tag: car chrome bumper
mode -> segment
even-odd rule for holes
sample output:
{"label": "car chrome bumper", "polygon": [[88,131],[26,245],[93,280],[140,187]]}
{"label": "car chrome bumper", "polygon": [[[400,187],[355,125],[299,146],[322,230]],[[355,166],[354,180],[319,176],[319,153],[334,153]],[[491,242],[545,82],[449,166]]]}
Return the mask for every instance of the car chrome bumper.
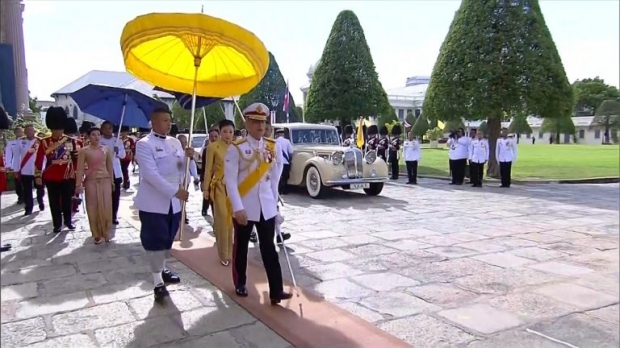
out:
{"label": "car chrome bumper", "polygon": [[386,182],[390,179],[387,176],[385,177],[362,178],[356,179],[342,179],[325,181],[324,184],[327,186],[334,186],[354,184],[369,183],[381,183]]}

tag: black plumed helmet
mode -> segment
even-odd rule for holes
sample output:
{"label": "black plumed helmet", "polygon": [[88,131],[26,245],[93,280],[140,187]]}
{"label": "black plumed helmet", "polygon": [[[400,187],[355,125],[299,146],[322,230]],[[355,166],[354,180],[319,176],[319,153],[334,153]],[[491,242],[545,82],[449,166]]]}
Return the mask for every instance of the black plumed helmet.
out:
{"label": "black plumed helmet", "polygon": [[353,133],[353,127],[350,125],[346,125],[344,129],[344,133],[348,135]]}
{"label": "black plumed helmet", "polygon": [[121,132],[129,132],[130,130],[129,126],[122,126],[121,128]]}
{"label": "black plumed helmet", "polygon": [[379,128],[379,134],[382,135],[388,135],[388,130],[386,126],[383,126]]}
{"label": "black plumed helmet", "polygon": [[402,134],[402,129],[400,125],[394,125],[391,130],[391,134],[395,136],[398,136]]}
{"label": "black plumed helmet", "polygon": [[74,118],[66,118],[64,129],[64,133],[67,134],[74,134],[78,133],[78,128],[76,122]]}
{"label": "black plumed helmet", "polygon": [[0,106],[0,129],[3,130],[8,130],[10,126],[10,122],[11,123],[7,113],[6,112],[2,106]]}
{"label": "black plumed helmet", "polygon": [[94,124],[91,122],[87,121],[83,121],[79,129],[79,133],[88,133],[90,129],[94,127]]}
{"label": "black plumed helmet", "polygon": [[378,134],[378,127],[376,125],[372,125],[368,127],[367,132],[368,135],[374,135]]}
{"label": "black plumed helmet", "polygon": [[45,123],[48,129],[53,130],[64,130],[67,121],[67,112],[61,107],[53,106],[48,108],[45,118]]}

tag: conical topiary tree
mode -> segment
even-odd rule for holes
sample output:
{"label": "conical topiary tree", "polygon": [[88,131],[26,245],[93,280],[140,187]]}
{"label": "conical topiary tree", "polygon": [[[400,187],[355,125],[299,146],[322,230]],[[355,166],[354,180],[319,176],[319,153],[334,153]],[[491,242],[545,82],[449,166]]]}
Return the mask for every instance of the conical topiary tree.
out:
{"label": "conical topiary tree", "polygon": [[501,128],[501,118],[506,113],[511,114],[518,111],[545,118],[564,117],[570,115],[573,105],[572,90],[556,47],[544,20],[538,0],[496,1],[463,0],[454,18],[433,70],[430,83],[425,96],[423,111],[429,119],[447,120],[462,117],[468,120],[488,120],[489,141],[491,146],[489,168],[489,174],[496,177],[499,173],[495,153],[495,144]]}
{"label": "conical topiary tree", "polygon": [[334,23],[319,63],[314,72],[304,111],[306,122],[321,122],[328,118],[339,121],[343,124],[349,124],[361,115],[368,116],[377,116],[379,124],[388,123],[396,118],[385,91],[380,83],[365,35],[357,16],[351,11],[347,10],[341,12]]}
{"label": "conical topiary tree", "polygon": [[532,129],[527,120],[527,116],[522,113],[516,113],[513,118],[509,126],[509,132],[516,134],[517,143],[519,143],[521,133],[522,134],[532,134]]}
{"label": "conical topiary tree", "polygon": [[419,116],[415,122],[411,131],[414,135],[419,137],[423,137],[430,128],[429,122],[428,121],[424,115],[423,114]]}

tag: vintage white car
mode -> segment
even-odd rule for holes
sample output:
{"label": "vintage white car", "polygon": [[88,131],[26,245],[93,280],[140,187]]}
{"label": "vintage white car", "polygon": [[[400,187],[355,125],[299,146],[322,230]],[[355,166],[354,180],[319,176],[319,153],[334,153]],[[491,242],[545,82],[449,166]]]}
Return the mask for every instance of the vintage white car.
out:
{"label": "vintage white car", "polygon": [[363,189],[367,195],[375,196],[380,194],[386,181],[388,181],[388,168],[386,162],[377,156],[375,150],[364,153],[359,148],[342,146],[336,127],[329,125],[298,123],[284,123],[282,124],[273,124],[274,131],[278,129],[284,129],[293,146],[294,151],[291,161],[290,177],[287,184],[297,186],[305,186],[309,195],[313,198],[319,198],[331,187],[340,187],[344,189]]}

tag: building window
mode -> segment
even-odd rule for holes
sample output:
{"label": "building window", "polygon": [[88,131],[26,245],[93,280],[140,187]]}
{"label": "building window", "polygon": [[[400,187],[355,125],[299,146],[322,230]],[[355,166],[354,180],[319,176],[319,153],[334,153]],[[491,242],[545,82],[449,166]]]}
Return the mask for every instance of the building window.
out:
{"label": "building window", "polygon": [[67,114],[68,117],[70,114],[70,110],[68,106],[65,106],[64,111],[65,109],[65,113]]}
{"label": "building window", "polygon": [[598,129],[596,129],[594,133],[595,140],[596,139],[600,139],[601,137],[601,131]]}
{"label": "building window", "polygon": [[585,137],[585,130],[581,129],[583,130],[579,130],[579,139],[584,139]]}
{"label": "building window", "polygon": [[404,113],[404,109],[398,109],[398,118],[401,120],[403,120],[405,116]]}
{"label": "building window", "polygon": [[74,106],[73,109],[73,117],[76,121],[78,118],[78,110],[77,106]]}
{"label": "building window", "polygon": [[541,130],[538,134],[538,138],[541,139],[544,137],[544,134]]}
{"label": "building window", "polygon": [[417,107],[414,111],[414,114],[417,119],[421,114],[421,109],[417,109]]}

